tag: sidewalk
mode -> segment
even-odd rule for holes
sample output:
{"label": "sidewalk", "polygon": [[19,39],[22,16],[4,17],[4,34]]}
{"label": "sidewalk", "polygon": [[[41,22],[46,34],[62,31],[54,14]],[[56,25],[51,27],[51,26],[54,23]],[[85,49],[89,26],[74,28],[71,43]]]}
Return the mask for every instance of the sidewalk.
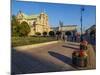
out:
{"label": "sidewalk", "polygon": [[19,74],[22,73],[35,73],[48,72],[63,71],[81,70],[94,69],[96,68],[96,60],[94,51],[91,45],[89,45],[88,56],[89,56],[88,61],[88,67],[82,68],[77,68],[73,66],[72,61],[72,55],[73,51],[81,50],[79,48],[79,43],[71,42],[66,42],[68,43],[62,42],[57,42],[59,43],[55,43],[42,46],[38,47],[30,48],[31,49],[16,50],[12,50],[12,72]]}
{"label": "sidewalk", "polygon": [[19,51],[19,49],[23,50],[26,49],[24,50],[28,49],[40,47],[47,45],[52,44],[58,43],[60,41],[53,41],[49,42],[41,43],[37,44],[27,45],[14,47],[14,49],[18,49]]}
{"label": "sidewalk", "polygon": [[88,49],[88,58],[89,56],[88,61],[88,65],[89,63],[88,68],[92,69],[96,69],[96,56],[93,48],[92,45],[89,44]]}

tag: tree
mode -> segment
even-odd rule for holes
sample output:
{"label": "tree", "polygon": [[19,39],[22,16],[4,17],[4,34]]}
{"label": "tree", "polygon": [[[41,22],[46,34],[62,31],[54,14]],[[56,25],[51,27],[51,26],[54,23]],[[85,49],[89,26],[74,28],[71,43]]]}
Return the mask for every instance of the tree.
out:
{"label": "tree", "polygon": [[42,34],[39,32],[34,33],[38,36]]}
{"label": "tree", "polygon": [[47,32],[43,32],[43,36],[46,36],[47,34]]}
{"label": "tree", "polygon": [[54,36],[54,34],[55,36],[54,31],[50,31],[49,34],[50,36]]}
{"label": "tree", "polygon": [[15,15],[13,15],[11,19],[11,35],[14,36],[18,36],[19,34],[17,30],[17,26],[20,24],[17,20]]}
{"label": "tree", "polygon": [[30,28],[27,22],[23,21],[20,25],[17,26],[17,30],[19,34],[19,36],[27,36],[29,34],[30,30]]}

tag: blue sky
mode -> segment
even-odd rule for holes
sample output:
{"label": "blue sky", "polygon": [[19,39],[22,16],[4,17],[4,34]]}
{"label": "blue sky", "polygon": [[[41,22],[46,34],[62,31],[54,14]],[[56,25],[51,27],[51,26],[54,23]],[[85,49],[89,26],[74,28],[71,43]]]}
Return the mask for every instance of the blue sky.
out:
{"label": "blue sky", "polygon": [[[80,11],[81,5],[64,4],[48,3],[31,2],[18,1],[12,0],[12,14],[16,15],[18,12],[20,10],[26,14],[28,15],[35,14],[39,14],[44,10],[47,15],[48,13],[49,21],[50,26],[56,27],[54,26],[59,26],[59,20],[60,20],[62,21],[64,25],[76,25],[80,26]],[[85,12],[84,10],[83,15],[83,29],[86,29],[94,24],[95,24],[96,12],[96,8],[97,7],[93,6],[84,5]]]}

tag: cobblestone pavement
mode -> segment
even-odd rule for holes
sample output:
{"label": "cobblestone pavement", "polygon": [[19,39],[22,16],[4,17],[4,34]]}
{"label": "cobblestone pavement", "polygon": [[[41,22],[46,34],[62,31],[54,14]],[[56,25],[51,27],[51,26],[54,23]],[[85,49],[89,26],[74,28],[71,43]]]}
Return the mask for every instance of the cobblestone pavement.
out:
{"label": "cobblestone pavement", "polygon": [[[29,73],[33,73],[48,72],[63,71],[69,71],[83,69],[92,69],[92,68],[94,69],[95,68],[95,63],[90,65],[94,65],[94,66],[90,67],[82,68],[77,68],[72,65],[72,52],[76,50],[76,51],[79,50],[79,43],[67,42],[68,43],[60,42],[59,43],[46,45],[41,47],[28,49],[29,50],[13,50],[12,48],[12,74],[17,74],[15,73],[19,74],[24,73],[22,74]],[[89,54],[91,57],[90,59],[89,57],[89,62],[88,64],[92,63],[90,62],[93,61],[91,62],[95,61],[95,55],[93,55],[94,57],[93,59],[92,56],[93,51],[92,54],[90,50]]]}

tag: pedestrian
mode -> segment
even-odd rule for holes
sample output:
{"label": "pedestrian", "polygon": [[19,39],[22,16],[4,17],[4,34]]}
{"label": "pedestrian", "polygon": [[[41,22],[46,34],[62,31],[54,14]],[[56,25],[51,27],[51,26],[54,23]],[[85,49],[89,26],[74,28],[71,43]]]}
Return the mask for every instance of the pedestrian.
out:
{"label": "pedestrian", "polygon": [[67,41],[67,35],[65,35],[65,44]]}
{"label": "pedestrian", "polygon": [[74,36],[74,40],[76,43],[76,37],[78,36]]}
{"label": "pedestrian", "polygon": [[80,42],[80,36],[78,34],[77,38],[77,42]]}
{"label": "pedestrian", "polygon": [[63,41],[65,41],[65,35],[63,35]]}

